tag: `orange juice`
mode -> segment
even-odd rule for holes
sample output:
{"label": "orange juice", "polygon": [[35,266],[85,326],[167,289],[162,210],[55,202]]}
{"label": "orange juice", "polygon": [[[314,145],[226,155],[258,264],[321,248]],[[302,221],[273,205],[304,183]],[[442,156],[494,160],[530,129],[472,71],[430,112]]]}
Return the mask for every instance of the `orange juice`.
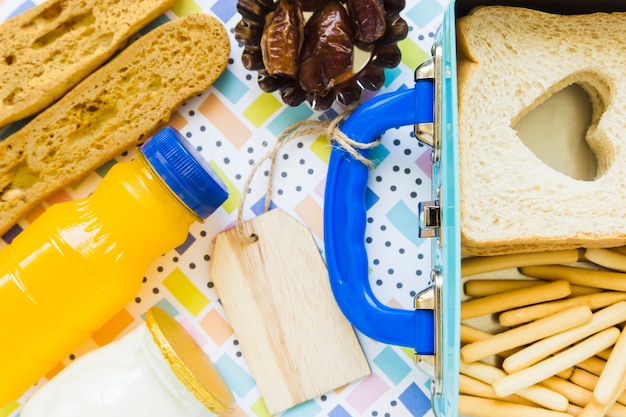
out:
{"label": "orange juice", "polygon": [[148,140],[134,161],[115,164],[93,193],[88,198],[53,205],[0,252],[0,406],[14,400],[84,341],[136,296],[148,264],[155,258],[184,242],[191,224],[207,217],[226,200],[228,193],[219,178],[183,137],[172,128],[165,128]]}

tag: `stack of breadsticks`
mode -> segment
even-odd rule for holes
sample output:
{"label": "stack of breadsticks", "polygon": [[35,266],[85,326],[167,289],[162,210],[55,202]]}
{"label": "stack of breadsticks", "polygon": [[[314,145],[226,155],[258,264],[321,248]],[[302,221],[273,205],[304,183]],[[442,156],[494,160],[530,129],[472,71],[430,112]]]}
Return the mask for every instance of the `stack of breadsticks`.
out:
{"label": "stack of breadsticks", "polygon": [[461,329],[459,414],[480,417],[552,416],[607,417],[626,416],[626,333],[623,329],[626,322],[626,248],[570,250],[471,258],[462,260],[462,275],[464,282],[464,300],[461,305]]}

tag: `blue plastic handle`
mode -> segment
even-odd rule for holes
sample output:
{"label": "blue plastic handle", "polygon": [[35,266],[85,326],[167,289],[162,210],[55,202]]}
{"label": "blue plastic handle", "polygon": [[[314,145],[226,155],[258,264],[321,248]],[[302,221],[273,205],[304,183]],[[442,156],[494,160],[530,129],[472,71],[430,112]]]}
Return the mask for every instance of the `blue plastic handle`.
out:
{"label": "blue plastic handle", "polygon": [[[366,219],[365,193],[368,177],[368,168],[348,154],[343,148],[336,146],[331,151],[325,195],[324,212],[324,234],[326,259],[332,291],[341,311],[354,327],[365,335],[383,343],[414,348],[418,354],[434,355],[434,316],[432,310],[406,310],[388,307],[380,302],[373,293],[368,279],[368,260],[364,242]],[[364,103],[346,120],[341,129],[348,137],[360,143],[370,143],[386,130],[407,125],[432,122],[434,109],[433,81],[429,79],[416,80],[415,87],[377,96]],[[368,156],[369,150],[358,150],[364,157]]]}

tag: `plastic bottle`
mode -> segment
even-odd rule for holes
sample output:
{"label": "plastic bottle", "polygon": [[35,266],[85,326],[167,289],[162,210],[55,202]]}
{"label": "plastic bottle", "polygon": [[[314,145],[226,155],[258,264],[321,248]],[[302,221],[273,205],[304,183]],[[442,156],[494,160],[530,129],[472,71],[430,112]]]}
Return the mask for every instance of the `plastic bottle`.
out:
{"label": "plastic bottle", "polygon": [[193,222],[205,219],[227,199],[229,193],[220,178],[184,137],[173,128],[165,127],[142,145],[135,160],[114,165],[91,195],[83,199],[52,205],[0,252],[0,406],[16,399],[118,312],[136,296],[149,263],[157,257],[183,243]]}
{"label": "plastic bottle", "polygon": [[145,325],[140,325],[116,341],[89,352],[73,362],[35,392],[28,400],[20,413],[21,417],[61,416],[66,417],[136,417],[140,416],[161,417],[212,417],[233,411],[235,407],[234,399],[225,381],[201,348],[177,321],[161,308],[153,307],[147,311]]}

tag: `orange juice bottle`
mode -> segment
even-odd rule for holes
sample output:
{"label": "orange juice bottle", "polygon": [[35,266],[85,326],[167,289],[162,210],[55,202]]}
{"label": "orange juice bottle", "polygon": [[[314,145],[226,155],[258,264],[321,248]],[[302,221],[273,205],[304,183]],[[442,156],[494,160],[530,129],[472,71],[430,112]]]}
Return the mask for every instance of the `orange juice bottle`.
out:
{"label": "orange juice bottle", "polygon": [[224,184],[208,164],[174,128],[167,127],[158,132],[139,149],[137,159],[114,165],[93,193],[84,199],[56,204],[50,207],[0,252],[0,406],[16,399],[118,312],[136,296],[149,263],[157,257],[183,243],[193,222],[204,220],[227,199],[228,193]]}

